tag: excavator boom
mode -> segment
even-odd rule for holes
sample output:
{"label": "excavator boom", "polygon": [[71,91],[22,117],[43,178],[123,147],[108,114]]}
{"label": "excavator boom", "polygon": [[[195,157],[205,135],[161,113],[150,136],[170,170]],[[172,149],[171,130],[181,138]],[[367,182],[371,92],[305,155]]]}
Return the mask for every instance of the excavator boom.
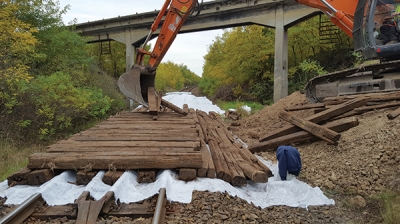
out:
{"label": "excavator boom", "polygon": [[329,2],[325,0],[296,0],[298,3],[319,9],[332,20],[330,21],[337,26],[349,36],[352,37],[353,26],[354,22],[354,14],[357,6],[358,0],[330,0]]}
{"label": "excavator boom", "polygon": [[[145,41],[141,47],[137,49],[137,53],[135,63],[131,69],[128,72],[121,75],[118,81],[118,85],[122,93],[129,98],[143,105],[148,106],[149,99],[148,98],[149,95],[156,95],[154,86],[157,66],[159,65],[184,23],[191,14],[198,3],[196,0],[166,0],[158,15],[151,26],[150,31]],[[154,47],[152,51],[146,51],[145,47],[155,31],[156,31],[162,22],[162,26]],[[147,54],[150,58],[147,65],[144,65],[144,59]]]}

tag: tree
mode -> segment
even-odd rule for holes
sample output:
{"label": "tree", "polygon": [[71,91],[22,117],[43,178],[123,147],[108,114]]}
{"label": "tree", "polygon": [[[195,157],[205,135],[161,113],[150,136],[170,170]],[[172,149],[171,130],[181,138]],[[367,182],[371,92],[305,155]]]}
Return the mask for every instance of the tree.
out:
{"label": "tree", "polygon": [[177,90],[182,89],[184,86],[185,79],[179,66],[170,61],[169,61],[165,63],[162,63],[158,66],[157,71],[155,83],[156,87],[157,90],[161,90],[164,92],[166,92],[172,89],[176,91]]}
{"label": "tree", "polygon": [[202,79],[193,72],[185,65],[184,64],[180,64],[179,66],[181,69],[182,74],[185,80],[184,82],[184,86],[197,86],[200,81]]}
{"label": "tree", "polygon": [[[265,78],[266,72],[270,70],[266,66],[270,60],[274,49],[270,47],[273,40],[266,35],[263,27],[254,25],[245,27],[237,27],[229,31],[225,31],[221,37],[217,37],[215,41],[210,45],[208,54],[205,57],[205,64],[203,68],[203,75],[200,84],[202,91],[210,96],[224,96],[230,98],[240,98],[245,99],[252,98],[249,93],[249,87],[259,80]],[[229,88],[221,88],[226,85]]]}
{"label": "tree", "polygon": [[59,9],[58,3],[50,0],[0,0],[0,25],[2,29],[0,35],[0,113],[1,133],[17,139],[21,136],[28,136],[45,138],[62,133],[68,133],[78,126],[95,119],[102,118],[110,112],[120,110],[123,103],[122,96],[117,89],[114,80],[104,77],[102,72],[98,70],[88,53],[86,41],[63,25],[60,17],[65,11]]}
{"label": "tree", "polygon": [[19,9],[17,5],[8,0],[0,0],[0,26],[2,30],[0,33],[0,107],[0,113],[11,113],[13,109],[18,103],[18,97],[24,90],[26,84],[32,77],[28,72],[29,66],[26,65],[39,55],[34,50],[39,41],[32,35],[38,31],[30,26],[31,25],[19,20],[16,16]]}

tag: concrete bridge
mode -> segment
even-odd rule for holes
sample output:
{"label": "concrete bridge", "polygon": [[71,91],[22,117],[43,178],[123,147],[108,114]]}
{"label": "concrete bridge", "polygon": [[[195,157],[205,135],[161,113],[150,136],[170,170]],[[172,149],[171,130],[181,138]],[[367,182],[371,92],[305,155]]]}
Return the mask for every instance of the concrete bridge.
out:
{"label": "concrete bridge", "polygon": [[[321,13],[319,10],[298,4],[293,0],[215,0],[217,1],[204,2],[197,17],[188,19],[179,33],[185,33],[212,30],[254,24],[275,28],[275,51],[274,74],[274,102],[288,95],[288,45],[287,30],[294,25]],[[158,13],[158,11],[149,12],[124,16],[84,23],[76,24],[76,31],[82,35],[92,37],[89,43],[113,40],[126,44],[126,69],[128,70],[134,63],[135,49],[141,45],[148,34],[150,27]],[[154,35],[158,35],[158,30]]]}

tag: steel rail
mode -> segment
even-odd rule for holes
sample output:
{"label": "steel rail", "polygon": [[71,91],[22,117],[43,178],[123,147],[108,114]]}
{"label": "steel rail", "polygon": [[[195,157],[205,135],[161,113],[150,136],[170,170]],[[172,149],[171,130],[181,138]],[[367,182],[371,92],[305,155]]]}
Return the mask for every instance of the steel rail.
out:
{"label": "steel rail", "polygon": [[8,224],[8,223],[12,224],[21,223],[27,218],[34,212],[36,206],[36,202],[43,200],[41,196],[41,193],[36,193],[30,197],[0,220],[0,224]]}
{"label": "steel rail", "polygon": [[160,188],[154,215],[153,218],[153,224],[159,224],[164,223],[166,211],[166,188]]}

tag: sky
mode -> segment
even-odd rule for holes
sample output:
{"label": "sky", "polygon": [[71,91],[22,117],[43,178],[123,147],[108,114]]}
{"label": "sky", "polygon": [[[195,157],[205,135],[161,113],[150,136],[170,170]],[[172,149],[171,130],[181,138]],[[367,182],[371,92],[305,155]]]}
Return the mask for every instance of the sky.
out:
{"label": "sky", "polygon": [[[161,9],[165,1],[163,0],[99,0],[59,0],[61,9],[66,5],[70,5],[70,9],[63,17],[64,24],[67,24],[76,18],[78,23],[82,23],[99,20],[139,13],[142,13]],[[221,36],[223,32],[222,30],[215,30],[213,31],[208,31],[184,34],[179,34],[165,56],[162,62],[172,61],[176,64],[184,64],[193,72],[200,76],[202,75],[202,68],[204,64],[204,55],[206,55],[208,50],[208,46],[211,45],[216,36]],[[150,43],[154,46],[155,40],[154,38]]]}

